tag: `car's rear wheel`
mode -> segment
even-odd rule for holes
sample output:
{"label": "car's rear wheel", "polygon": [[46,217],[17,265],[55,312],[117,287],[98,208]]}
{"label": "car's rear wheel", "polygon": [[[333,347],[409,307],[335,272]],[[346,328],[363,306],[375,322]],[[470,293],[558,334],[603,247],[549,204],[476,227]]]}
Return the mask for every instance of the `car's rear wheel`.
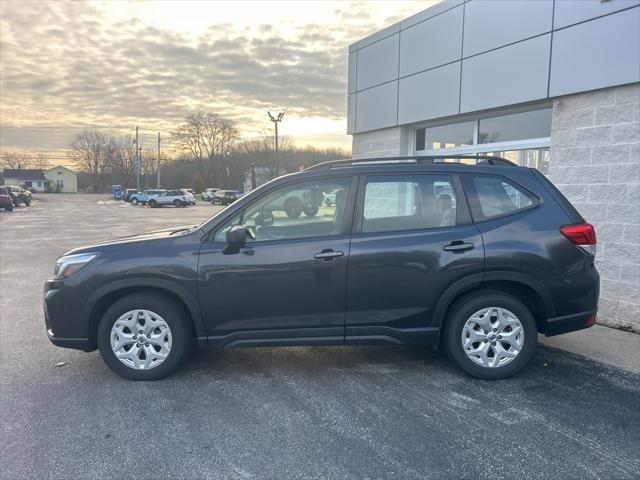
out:
{"label": "car's rear wheel", "polygon": [[152,208],[156,208],[158,205],[158,203],[154,200],[150,200],[149,202],[149,206]]}
{"label": "car's rear wheel", "polygon": [[14,207],[13,206],[11,203],[10,205],[9,205],[5,207],[5,211],[12,212]]}
{"label": "car's rear wheel", "polygon": [[156,295],[146,294],[133,294],[114,303],[105,313],[99,325],[97,336],[98,347],[105,362],[115,373],[132,380],[157,380],[170,374],[179,366],[188,353],[192,338],[184,313],[180,307],[171,301]]}
{"label": "car's rear wheel", "polygon": [[174,207],[178,208],[182,206],[182,202],[179,200],[177,199],[173,201],[173,203]]}
{"label": "car's rear wheel", "polygon": [[514,375],[527,365],[534,353],[537,341],[537,329],[535,321],[529,309],[516,298],[506,293],[485,291],[468,295],[457,301],[447,319],[444,342],[447,353],[456,364],[472,376],[483,379],[501,379]]}
{"label": "car's rear wheel", "polygon": [[131,199],[131,203],[134,205],[137,205],[139,203],[138,199],[134,197],[134,198]]}

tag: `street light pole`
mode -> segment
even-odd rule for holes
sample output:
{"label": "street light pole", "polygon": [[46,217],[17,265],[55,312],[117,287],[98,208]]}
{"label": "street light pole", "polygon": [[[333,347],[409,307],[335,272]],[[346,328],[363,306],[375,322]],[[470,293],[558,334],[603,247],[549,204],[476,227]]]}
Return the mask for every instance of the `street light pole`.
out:
{"label": "street light pole", "polygon": [[279,112],[275,117],[272,113],[268,111],[268,115],[270,119],[275,125],[275,157],[274,161],[275,165],[275,171],[274,178],[277,178],[279,176],[278,167],[278,123],[281,122],[285,112]]}
{"label": "street light pole", "polygon": [[156,160],[157,180],[157,187],[159,190],[161,186],[160,177],[160,142],[161,144],[160,132],[158,132],[157,145],[157,156]]}
{"label": "street light pole", "polygon": [[140,188],[140,165],[139,144],[139,139],[138,128],[136,125],[136,135],[135,139],[136,149],[136,158],[135,162],[136,178],[136,187],[138,191]]}

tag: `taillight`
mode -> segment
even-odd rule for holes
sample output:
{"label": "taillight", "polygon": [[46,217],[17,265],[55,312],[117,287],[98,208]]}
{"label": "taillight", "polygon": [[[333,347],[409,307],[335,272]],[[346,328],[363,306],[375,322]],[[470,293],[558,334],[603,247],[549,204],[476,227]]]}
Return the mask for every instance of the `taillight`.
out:
{"label": "taillight", "polygon": [[573,243],[581,248],[586,252],[594,256],[596,252],[596,235],[594,227],[588,223],[578,224],[566,225],[561,227],[560,232]]}

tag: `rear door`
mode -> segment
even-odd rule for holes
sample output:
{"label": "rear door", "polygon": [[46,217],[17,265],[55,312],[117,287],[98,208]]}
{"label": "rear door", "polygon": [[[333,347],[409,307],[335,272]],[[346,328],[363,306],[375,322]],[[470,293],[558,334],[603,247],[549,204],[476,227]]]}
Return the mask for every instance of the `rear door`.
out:
{"label": "rear door", "polygon": [[417,343],[429,342],[437,334],[438,326],[432,323],[434,309],[445,290],[455,282],[468,278],[481,278],[484,258],[483,245],[480,233],[472,223],[459,178],[453,174],[408,174],[404,175],[370,175],[362,177],[358,193],[348,268],[347,308],[345,333],[347,343],[366,341]]}

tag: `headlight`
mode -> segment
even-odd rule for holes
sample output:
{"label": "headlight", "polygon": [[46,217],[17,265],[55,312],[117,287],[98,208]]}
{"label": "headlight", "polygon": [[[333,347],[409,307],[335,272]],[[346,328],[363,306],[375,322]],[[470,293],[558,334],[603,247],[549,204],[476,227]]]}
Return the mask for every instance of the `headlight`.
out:
{"label": "headlight", "polygon": [[54,276],[56,280],[61,280],[69,277],[75,273],[92,260],[99,254],[96,253],[84,253],[78,254],[68,255],[61,257],[57,260],[54,272]]}

